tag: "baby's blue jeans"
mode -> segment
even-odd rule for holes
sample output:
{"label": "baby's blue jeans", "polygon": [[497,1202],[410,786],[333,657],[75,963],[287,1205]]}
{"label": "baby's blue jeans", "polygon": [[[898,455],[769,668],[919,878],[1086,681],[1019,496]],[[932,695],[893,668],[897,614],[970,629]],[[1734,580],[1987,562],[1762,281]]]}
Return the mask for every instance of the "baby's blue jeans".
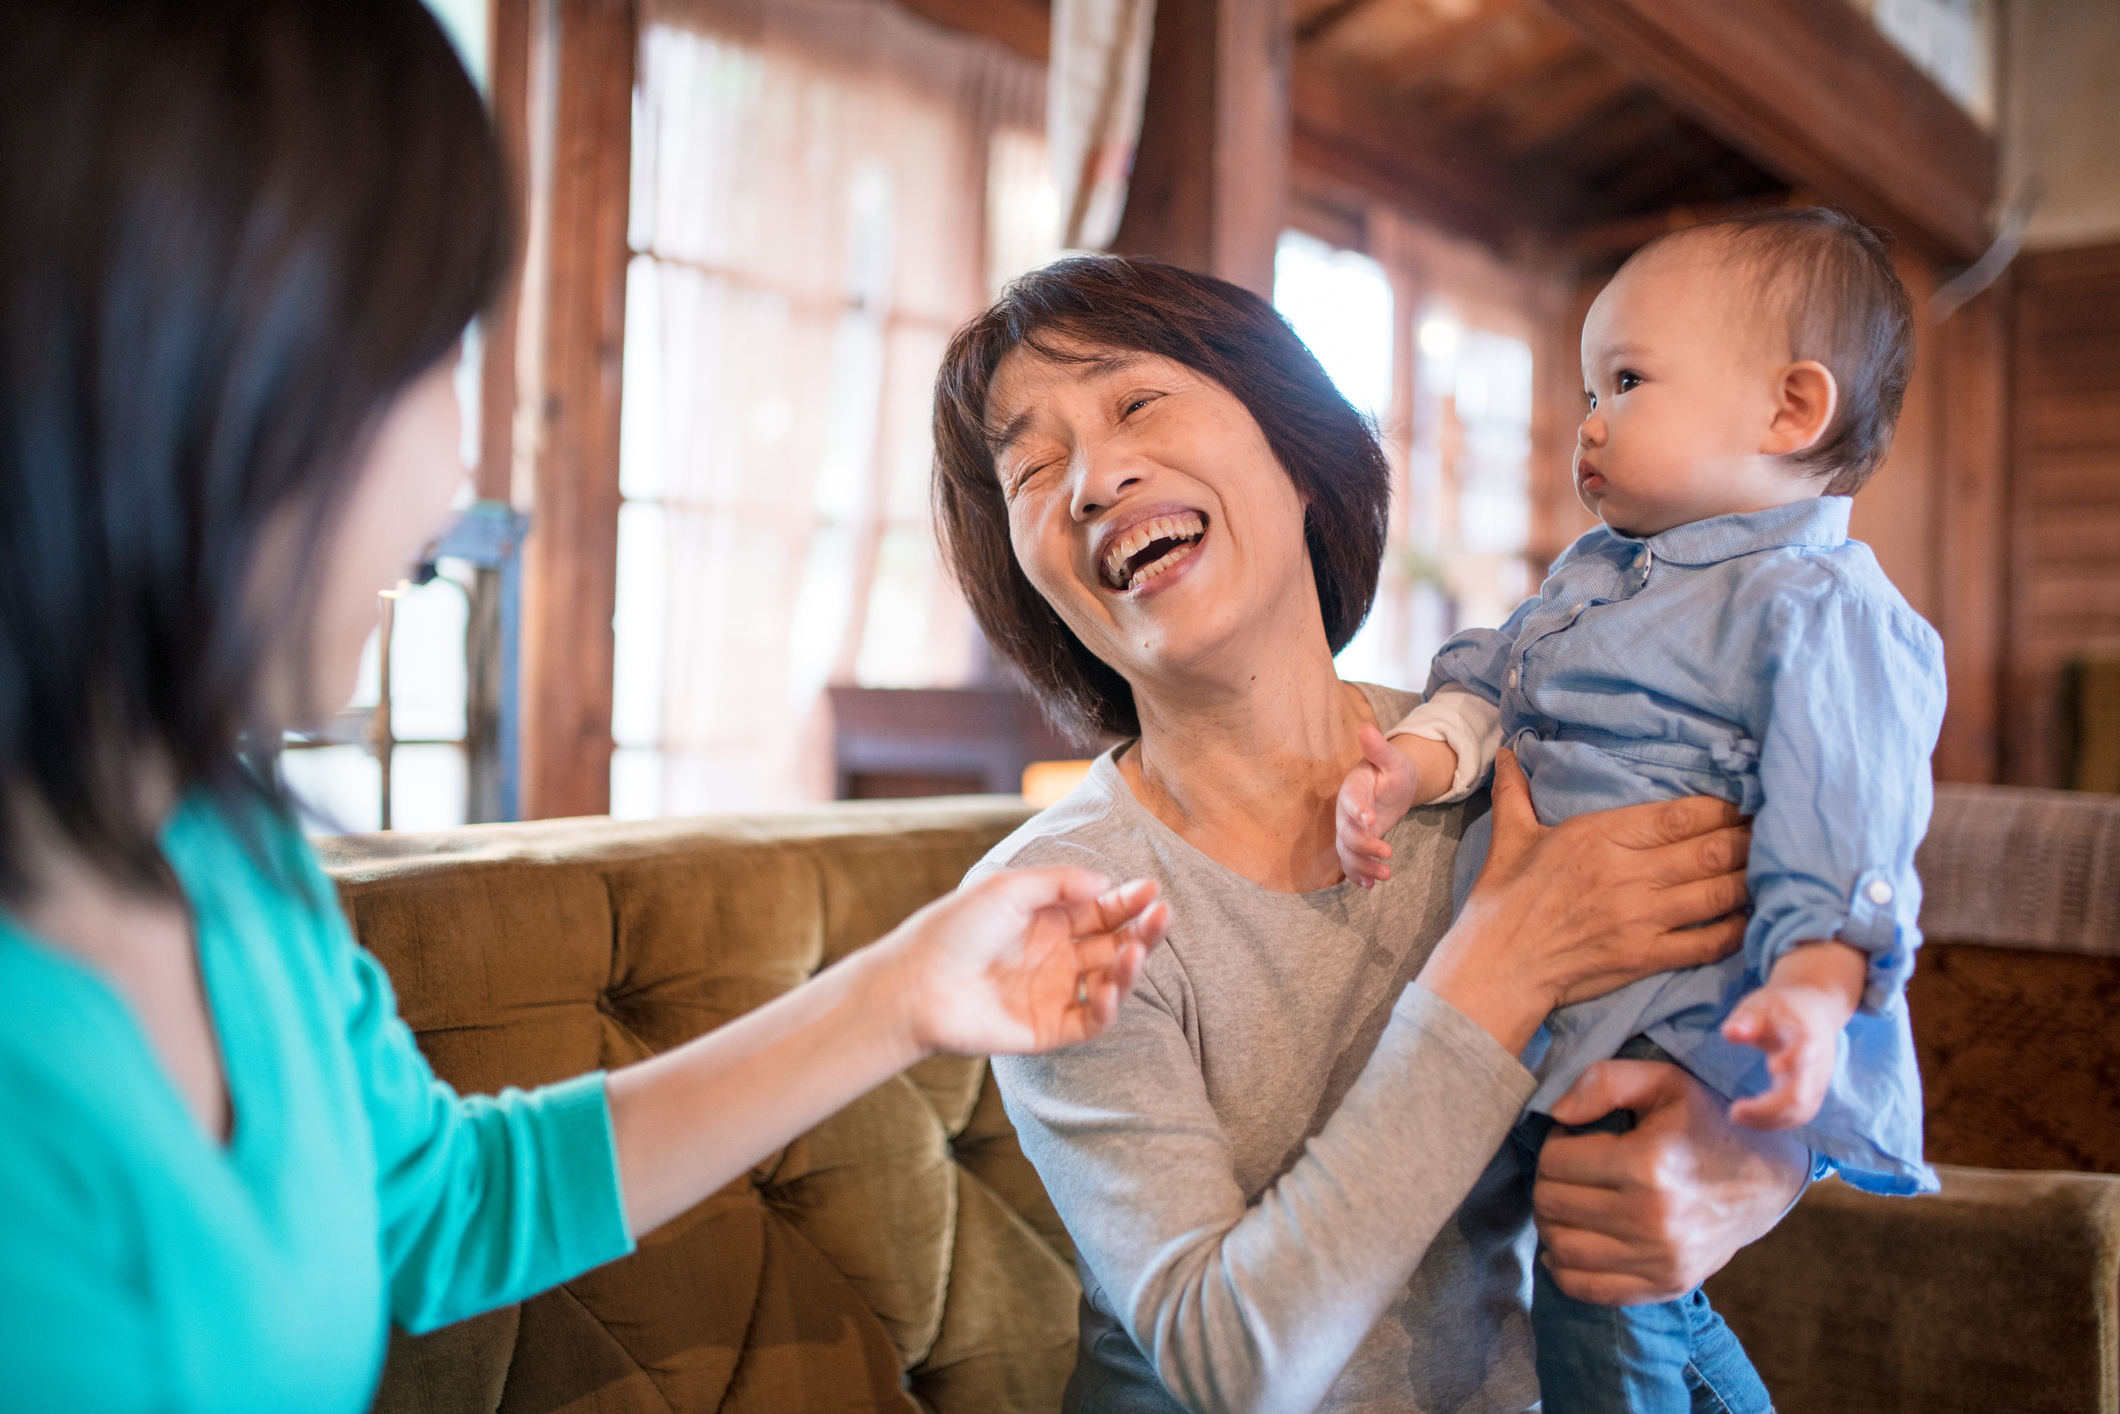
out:
{"label": "baby's blue jeans", "polygon": [[1617,1308],[1580,1301],[1563,1294],[1541,1263],[1535,1267],[1532,1320],[1544,1414],[1773,1414],[1770,1397],[1741,1345],[1699,1288],[1675,1302]]}
{"label": "baby's blue jeans", "polygon": [[[1545,1414],[1773,1414],[1772,1400],[1739,1341],[1698,1288],[1675,1302],[1618,1307],[1579,1301],[1561,1292],[1541,1260],[1535,1260],[1532,1317],[1537,1372]],[[1527,1182],[1535,1175],[1538,1153],[1554,1123],[1547,1115],[1526,1114],[1511,1134],[1524,1153]],[[1632,1058],[1667,1059],[1651,1044],[1638,1040],[1622,1053]]]}

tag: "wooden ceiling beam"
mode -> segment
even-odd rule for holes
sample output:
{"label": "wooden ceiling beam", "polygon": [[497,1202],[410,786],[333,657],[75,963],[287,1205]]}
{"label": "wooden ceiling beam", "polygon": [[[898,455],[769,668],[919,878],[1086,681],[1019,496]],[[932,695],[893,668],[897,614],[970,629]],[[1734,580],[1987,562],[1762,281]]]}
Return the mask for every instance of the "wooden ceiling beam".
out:
{"label": "wooden ceiling beam", "polygon": [[1533,42],[1524,46],[1516,55],[1498,63],[1479,75],[1477,87],[1446,98],[1433,110],[1438,118],[1450,124],[1493,114],[1498,108],[1506,112],[1521,90],[1542,88],[1587,54],[1577,36],[1566,27],[1547,24]]}
{"label": "wooden ceiling beam", "polygon": [[1623,258],[1660,235],[1700,224],[1788,205],[1792,197],[1787,193],[1772,193],[1720,202],[1678,207],[1647,214],[1598,222],[1569,230],[1560,237],[1561,246],[1586,261],[1596,262]]}
{"label": "wooden ceiling beam", "polygon": [[1550,9],[1576,27],[1593,47],[1642,79],[1667,100],[1774,172],[1947,261],[1971,260],[1988,245],[1987,210],[1995,192],[1995,142],[1846,0],[1544,0]]}
{"label": "wooden ceiling beam", "polygon": [[1415,45],[1397,48],[1375,46],[1363,32],[1365,25],[1342,25],[1347,15],[1335,16],[1333,26],[1298,29],[1299,46],[1313,46],[1320,55],[1330,50],[1333,63],[1358,63],[1371,74],[1379,91],[1407,95],[1446,78],[1468,50],[1487,37],[1495,23],[1518,9],[1526,0],[1493,0],[1458,18],[1442,21],[1420,35]]}
{"label": "wooden ceiling beam", "polygon": [[1599,60],[1571,66],[1560,74],[1548,76],[1538,94],[1506,117],[1501,127],[1501,145],[1513,159],[1532,154],[1585,127],[1601,114],[1609,112],[1638,90],[1635,79]]}
{"label": "wooden ceiling beam", "polygon": [[1009,49],[1041,63],[1049,61],[1051,18],[1050,0],[898,0],[907,9],[944,27],[994,40]]}
{"label": "wooden ceiling beam", "polygon": [[1374,0],[1326,0],[1325,4],[1306,17],[1299,17],[1295,24],[1295,38],[1298,43],[1308,42],[1316,39],[1339,24],[1357,11],[1371,4]]}
{"label": "wooden ceiling beam", "polygon": [[1435,129],[1382,95],[1362,91],[1344,69],[1299,50],[1291,70],[1292,162],[1343,184],[1363,185],[1403,209],[1490,244],[1500,244],[1514,230],[1536,223],[1522,174],[1502,168],[1462,137]]}

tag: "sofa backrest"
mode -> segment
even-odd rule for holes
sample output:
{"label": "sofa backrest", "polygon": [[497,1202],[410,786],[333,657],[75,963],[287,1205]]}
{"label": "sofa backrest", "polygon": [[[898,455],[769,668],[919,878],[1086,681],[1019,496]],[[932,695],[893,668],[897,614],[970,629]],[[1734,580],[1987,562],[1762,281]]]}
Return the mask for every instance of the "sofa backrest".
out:
{"label": "sofa backrest", "polygon": [[[1052,1410],[1073,1362],[1077,1287],[1065,1234],[1014,1139],[983,1061],[939,1057],[863,1098],[644,1242],[636,1254],[514,1308],[417,1339],[396,1336],[380,1409],[784,1411],[831,1407],[950,1411]],[[465,1092],[534,1085],[639,1059],[711,1029],[786,991],[945,891],[1029,812],[1016,805],[962,800],[894,806],[848,806],[799,815],[625,824],[596,819],[478,827],[438,834],[352,837],[319,843],[359,938],[390,970],[404,1015],[439,1074]]]}
{"label": "sofa backrest", "polygon": [[[420,1339],[395,1338],[381,1410],[791,1410],[819,1407],[996,1411],[1053,1409],[1073,1361],[1077,1299],[1072,1246],[1015,1140],[983,1063],[942,1057],[875,1091],[645,1242],[637,1254],[527,1303]],[[404,1014],[439,1073],[465,1092],[542,1083],[640,1058],[707,1031],[787,990],[955,885],[966,869],[1029,813],[1018,804],[979,800],[838,806],[804,814],[629,824],[577,820],[320,841],[359,937],[390,969]],[[1928,937],[1909,993],[1927,1092],[1929,1157],[1958,1165],[2120,1172],[2120,841],[2120,798],[1946,784],[1921,858]]]}
{"label": "sofa backrest", "polygon": [[1930,1161],[1979,1167],[2120,1173],[2120,909],[2120,796],[1989,786],[1938,785],[1934,822],[1918,859],[1925,890],[1922,924],[1927,939],[1908,991],[1925,1093],[1927,1150]]}

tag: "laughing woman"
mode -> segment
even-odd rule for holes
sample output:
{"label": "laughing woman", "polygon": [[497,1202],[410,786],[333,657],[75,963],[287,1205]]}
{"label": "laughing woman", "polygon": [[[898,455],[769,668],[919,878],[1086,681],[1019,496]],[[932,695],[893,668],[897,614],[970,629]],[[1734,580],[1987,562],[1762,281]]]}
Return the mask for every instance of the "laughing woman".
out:
{"label": "laughing woman", "polygon": [[1526,1313],[1534,1210],[1553,1276],[1569,1294],[1604,1303],[1675,1298],[1772,1225],[1803,1184],[1809,1156],[1786,1137],[1733,1128],[1710,1093],[1672,1066],[1620,1060],[1596,1069],[1555,1114],[1578,1125],[1625,1106],[1641,1117],[1634,1132],[1552,1139],[1533,1183],[1503,1139],[1535,1085],[1516,1057],[1554,1007],[1735,950],[1746,834],[1725,803],[1695,799],[1584,816],[1545,830],[1507,756],[1494,790],[1495,848],[1463,915],[1451,922],[1451,870],[1465,805],[1415,810],[1391,833],[1394,881],[1371,892],[1342,880],[1333,845],[1333,799],[1360,754],[1358,728],[1399,720],[1411,694],[1339,681],[1332,660],[1368,612],[1383,548],[1388,475],[1373,435],[1270,306],[1232,285],[1147,262],[1079,258],[1026,277],[954,339],[937,386],[938,507],[953,565],[990,641],[1020,666],[1057,716],[1125,740],[1067,797],[999,846],[973,877],[1003,866],[1073,866],[1160,879],[1178,921],[1108,1033],[1067,1053],[995,1064],[1007,1108],[1077,1247],[1085,1292],[1070,1411],[1523,1411],[1537,1400]]}
{"label": "laughing woman", "polygon": [[381,967],[356,945],[284,802],[237,760],[238,736],[312,723],[348,697],[377,598],[443,521],[461,472],[451,374],[461,331],[492,295],[509,250],[501,170],[479,98],[419,0],[12,0],[0,9],[0,1376],[8,1410],[356,1412],[369,1404],[391,1319],[418,1330],[514,1301],[605,1261],[865,1090],[933,1051],[1041,1050],[1105,1029],[1164,922],[1150,884],[1118,889],[1071,868],[1010,875],[939,902],[790,995],[654,1060],[527,1093],[462,1100],[436,1081],[400,1020]]}

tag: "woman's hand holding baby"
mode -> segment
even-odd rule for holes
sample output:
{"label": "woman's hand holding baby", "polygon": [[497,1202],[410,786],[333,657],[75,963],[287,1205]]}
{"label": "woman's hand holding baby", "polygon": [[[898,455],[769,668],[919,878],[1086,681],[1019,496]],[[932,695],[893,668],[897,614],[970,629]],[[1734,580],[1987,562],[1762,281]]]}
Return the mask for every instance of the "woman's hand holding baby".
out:
{"label": "woman's hand holding baby", "polygon": [[1735,1101],[1730,1110],[1732,1120],[1758,1130],[1783,1130],[1806,1124],[1817,1115],[1838,1064],[1839,1037],[1859,1004],[1867,977],[1867,957],[1859,950],[1836,940],[1801,944],[1774,964],[1768,983],[1743,998],[1721,1027],[1725,1039],[1765,1051],[1772,1083],[1765,1093]]}
{"label": "woman's hand holding baby", "polygon": [[1791,1135],[1761,1133],[1731,1124],[1720,1096],[1676,1066],[1657,1062],[1612,1060],[1594,1064],[1553,1109],[1561,1124],[1587,1124],[1619,1108],[1633,1111],[1638,1123],[1626,1134],[1553,1132],[1541,1149],[1532,1201],[1546,1264],[1563,1292],[1580,1300],[1609,1304],[1673,1301],[1719,1270],[1739,1249],[1769,1232],[1802,1190],[1809,1164],[1809,1151]]}
{"label": "woman's hand holding baby", "polygon": [[1407,735],[1388,739],[1375,727],[1364,722],[1357,728],[1364,758],[1347,775],[1336,800],[1335,847],[1344,875],[1368,889],[1391,878],[1388,863],[1393,848],[1383,838],[1413,806],[1438,798],[1446,790],[1456,771],[1457,756],[1453,748],[1441,741]]}
{"label": "woman's hand holding baby", "polygon": [[1745,867],[1751,833],[1732,804],[1708,797],[1687,798],[1595,812],[1546,828],[1536,817],[1527,783],[1511,752],[1502,751],[1495,766],[1492,849],[1464,909],[1422,970],[1421,984],[1465,1013],[1512,1053],[1521,1051],[1549,1012],[1561,1006],[1604,994],[1646,975],[1718,960],[1738,950],[1745,921],[1732,913],[1746,901]]}

